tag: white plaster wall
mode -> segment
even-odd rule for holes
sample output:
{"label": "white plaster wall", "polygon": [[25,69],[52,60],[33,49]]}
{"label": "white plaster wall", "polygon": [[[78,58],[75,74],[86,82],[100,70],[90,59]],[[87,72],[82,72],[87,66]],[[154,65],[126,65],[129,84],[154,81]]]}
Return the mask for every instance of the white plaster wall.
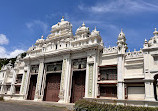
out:
{"label": "white plaster wall", "polygon": [[125,76],[131,75],[142,74],[143,74],[143,67],[126,67],[125,70]]}
{"label": "white plaster wall", "polygon": [[99,65],[110,65],[117,64],[117,56],[103,56],[105,57],[101,57],[101,64]]}

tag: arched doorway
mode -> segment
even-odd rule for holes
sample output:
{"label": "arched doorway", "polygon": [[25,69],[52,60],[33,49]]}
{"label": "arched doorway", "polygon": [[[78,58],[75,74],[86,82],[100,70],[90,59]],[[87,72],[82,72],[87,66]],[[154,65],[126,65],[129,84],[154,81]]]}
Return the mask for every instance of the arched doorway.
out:
{"label": "arched doorway", "polygon": [[154,77],[154,83],[153,81],[154,89],[154,96],[157,102],[158,100],[158,75],[157,73]]}

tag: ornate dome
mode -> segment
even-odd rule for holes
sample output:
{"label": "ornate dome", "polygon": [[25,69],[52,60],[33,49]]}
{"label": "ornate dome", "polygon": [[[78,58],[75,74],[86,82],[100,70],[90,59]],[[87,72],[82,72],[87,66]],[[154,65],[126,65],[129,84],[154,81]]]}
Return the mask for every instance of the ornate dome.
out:
{"label": "ornate dome", "polygon": [[96,30],[96,26],[95,28],[91,33],[92,36],[96,36],[100,35],[100,32]]}
{"label": "ornate dome", "polygon": [[80,27],[76,30],[76,34],[80,33],[81,32],[89,32],[89,28],[87,27],[85,27],[84,21],[81,27]]}
{"label": "ornate dome", "polygon": [[151,37],[149,41],[148,40],[149,47],[155,45],[153,46],[158,45],[158,32],[156,28],[155,29],[154,33],[153,31],[154,37]]}
{"label": "ornate dome", "polygon": [[119,35],[118,36],[118,40],[125,39],[125,35],[122,30],[121,28],[121,31]]}
{"label": "ornate dome", "polygon": [[158,32],[156,28],[155,29],[154,33],[153,31],[154,36],[158,36]]}
{"label": "ornate dome", "polygon": [[60,27],[64,25],[70,25],[70,22],[64,20],[64,17],[62,16],[61,22],[59,22],[55,25],[52,26],[52,30],[58,29]]}
{"label": "ornate dome", "polygon": [[38,39],[35,44],[36,44],[36,45],[41,43],[44,42],[43,36],[42,34],[41,39]]}

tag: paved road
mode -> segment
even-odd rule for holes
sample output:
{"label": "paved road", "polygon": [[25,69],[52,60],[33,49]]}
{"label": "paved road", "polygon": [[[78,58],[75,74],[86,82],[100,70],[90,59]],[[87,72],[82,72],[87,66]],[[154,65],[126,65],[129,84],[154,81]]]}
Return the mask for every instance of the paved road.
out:
{"label": "paved road", "polygon": [[62,108],[55,107],[49,106],[36,105],[32,105],[27,103],[23,104],[18,103],[6,102],[0,102],[0,111],[68,111],[66,109]]}

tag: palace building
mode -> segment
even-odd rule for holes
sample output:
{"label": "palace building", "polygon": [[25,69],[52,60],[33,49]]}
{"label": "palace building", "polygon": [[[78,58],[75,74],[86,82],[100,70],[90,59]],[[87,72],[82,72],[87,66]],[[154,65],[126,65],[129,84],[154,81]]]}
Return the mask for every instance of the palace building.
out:
{"label": "palace building", "polygon": [[23,58],[19,54],[17,58],[13,68],[11,62],[4,66],[2,68],[0,72],[0,95],[4,97],[4,99],[11,100],[25,100],[46,101],[50,101],[62,103],[73,103],[80,99],[84,98],[107,99],[126,100],[149,101],[157,101],[158,99],[158,32],[155,28],[154,34],[149,41],[145,40],[144,45],[142,49],[138,51],[128,52],[127,49],[126,39],[125,35],[122,30],[118,36],[117,45],[114,47],[105,48],[103,44],[102,38],[96,28],[91,32],[87,26],[83,23],[76,31],[74,35],[72,32],[72,24],[62,18],[60,22],[52,26],[50,34],[44,40],[43,36],[36,41],[35,45],[29,48],[25,57]]}

